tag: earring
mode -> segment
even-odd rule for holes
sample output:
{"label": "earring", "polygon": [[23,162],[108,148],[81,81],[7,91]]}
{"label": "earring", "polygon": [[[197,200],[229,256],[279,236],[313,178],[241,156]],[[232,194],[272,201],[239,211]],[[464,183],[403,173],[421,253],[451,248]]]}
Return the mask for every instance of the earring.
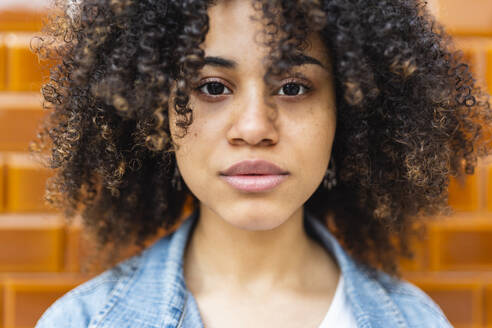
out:
{"label": "earring", "polygon": [[171,182],[173,188],[179,191],[183,190],[182,189],[182,185],[181,178],[178,168],[177,163],[176,163],[173,176]]}
{"label": "earring", "polygon": [[335,163],[333,157],[331,157],[329,165],[327,170],[323,179],[323,185],[326,189],[330,190],[334,187],[335,187],[337,183],[336,176],[336,172]]}

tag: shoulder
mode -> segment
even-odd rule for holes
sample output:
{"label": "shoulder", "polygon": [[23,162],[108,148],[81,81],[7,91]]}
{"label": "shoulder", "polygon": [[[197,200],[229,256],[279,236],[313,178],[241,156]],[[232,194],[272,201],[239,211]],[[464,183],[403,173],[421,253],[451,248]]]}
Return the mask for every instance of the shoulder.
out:
{"label": "shoulder", "polygon": [[123,282],[127,282],[137,271],[137,262],[141,259],[138,255],[127,260],[89,280],[73,289],[54,302],[44,313],[38,321],[35,328],[63,328],[70,327],[74,328],[81,327],[88,327],[92,319],[96,317],[103,308],[108,305],[108,301],[114,293],[118,290],[119,286],[124,286]]}
{"label": "shoulder", "polygon": [[433,328],[452,327],[452,326],[438,305],[423,291],[415,285],[404,279],[399,279],[392,277],[385,273],[379,273],[378,280],[396,305],[397,305],[407,322],[410,328],[425,327]]}

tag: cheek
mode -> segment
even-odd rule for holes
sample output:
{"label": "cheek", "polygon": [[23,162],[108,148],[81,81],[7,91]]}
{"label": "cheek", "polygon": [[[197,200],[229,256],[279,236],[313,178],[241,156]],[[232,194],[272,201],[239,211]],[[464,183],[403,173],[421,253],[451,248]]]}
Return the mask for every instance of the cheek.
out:
{"label": "cheek", "polygon": [[296,160],[301,166],[301,174],[305,176],[306,180],[318,180],[319,176],[324,174],[329,162],[332,146],[334,139],[336,124],[336,117],[333,109],[328,109],[319,107],[311,111],[311,115],[307,115],[302,119],[296,121],[291,127],[292,131],[291,138],[291,145],[295,146],[294,153],[298,154]]}
{"label": "cheek", "polygon": [[315,119],[315,122],[313,122],[313,131],[318,135],[317,140],[321,149],[326,149],[326,153],[330,151],[333,143],[336,129],[336,110],[333,97],[329,97],[322,102],[328,105],[320,106]]}
{"label": "cheek", "polygon": [[[312,150],[313,154],[322,152],[322,150],[328,151],[333,141],[334,135],[335,135],[336,121],[335,111],[333,109],[318,105],[319,106],[311,106],[310,110],[303,113],[302,117],[299,117],[291,122],[291,128],[295,130],[294,136],[304,145]],[[310,148],[306,146],[311,145]]]}
{"label": "cheek", "polygon": [[319,120],[311,124],[309,129],[305,129],[306,138],[304,141],[306,152],[306,156],[310,156],[314,160],[323,163],[325,159],[329,158],[330,153],[334,135],[334,128],[333,123],[329,120]]}

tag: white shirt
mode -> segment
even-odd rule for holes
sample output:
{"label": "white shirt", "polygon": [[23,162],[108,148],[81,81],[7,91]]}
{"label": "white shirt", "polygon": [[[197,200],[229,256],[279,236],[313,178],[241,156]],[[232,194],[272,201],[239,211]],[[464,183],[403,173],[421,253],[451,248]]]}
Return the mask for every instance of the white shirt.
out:
{"label": "white shirt", "polygon": [[330,328],[334,327],[341,328],[357,328],[357,324],[350,307],[347,297],[346,293],[344,291],[344,282],[343,275],[340,273],[339,281],[336,289],[335,294],[329,309],[327,313],[319,327],[320,328]]}

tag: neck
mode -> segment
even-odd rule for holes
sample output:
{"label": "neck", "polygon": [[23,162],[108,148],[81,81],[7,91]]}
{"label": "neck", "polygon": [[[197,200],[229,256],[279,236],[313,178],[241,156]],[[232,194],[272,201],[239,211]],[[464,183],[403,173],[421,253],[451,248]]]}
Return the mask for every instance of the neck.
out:
{"label": "neck", "polygon": [[[211,291],[219,286],[236,290],[254,290],[259,293],[267,293],[272,290],[304,290],[308,288],[319,288],[320,285],[333,287],[333,283],[337,281],[339,272],[335,262],[320,245],[308,237],[303,228],[303,211],[302,207],[282,224],[273,229],[256,231],[246,230],[235,227],[205,207],[201,206],[199,219],[190,240],[186,251],[184,268],[186,284],[193,293],[204,293]],[[320,284],[313,283],[313,279],[320,282]]]}

